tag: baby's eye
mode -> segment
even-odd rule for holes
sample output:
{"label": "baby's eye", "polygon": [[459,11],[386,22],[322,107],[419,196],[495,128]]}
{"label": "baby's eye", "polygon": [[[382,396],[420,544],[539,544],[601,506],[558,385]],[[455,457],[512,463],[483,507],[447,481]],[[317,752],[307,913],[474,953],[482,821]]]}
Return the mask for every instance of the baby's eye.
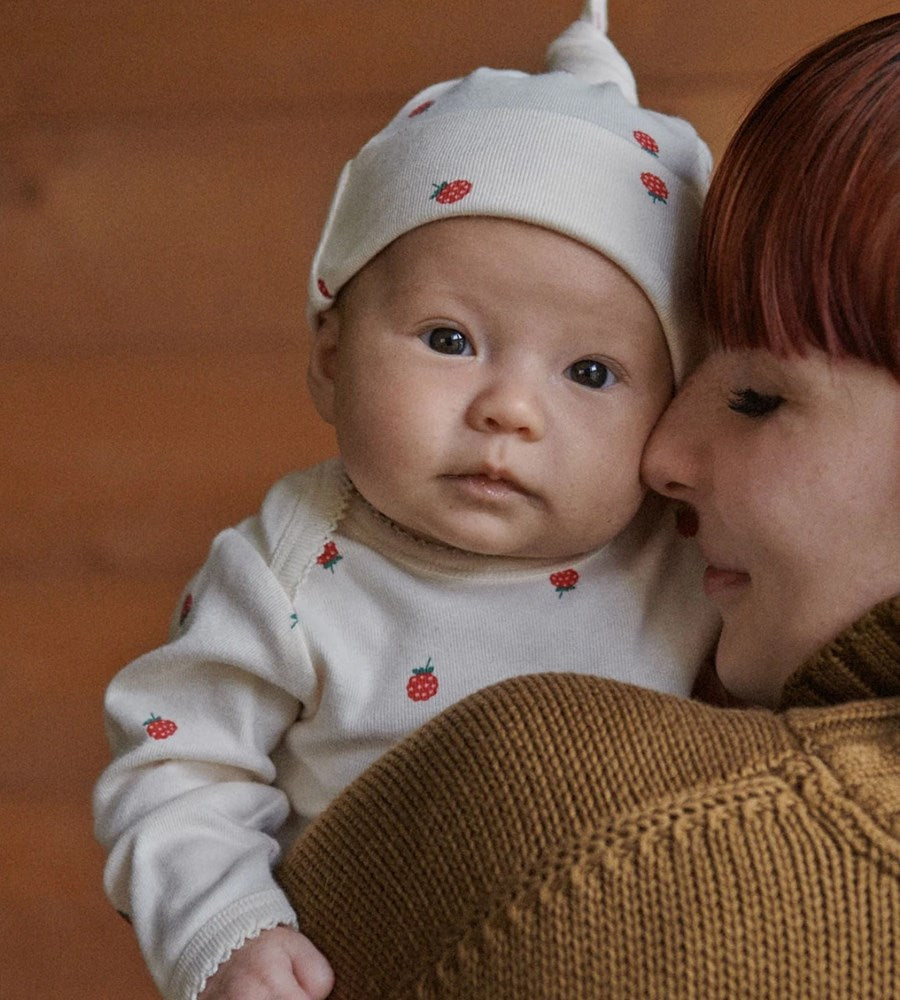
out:
{"label": "baby's eye", "polygon": [[566,371],[566,375],[574,382],[589,388],[598,389],[608,388],[618,382],[618,378],[610,368],[602,363],[593,359],[582,359],[572,364]]}
{"label": "baby's eye", "polygon": [[459,330],[447,327],[437,327],[429,330],[421,335],[421,339],[431,349],[439,353],[456,356],[469,355],[473,353],[467,337]]}
{"label": "baby's eye", "polygon": [[728,404],[729,408],[735,412],[751,418],[761,418],[776,410],[784,401],[783,397],[776,394],[767,394],[758,392],[750,387],[733,391]]}

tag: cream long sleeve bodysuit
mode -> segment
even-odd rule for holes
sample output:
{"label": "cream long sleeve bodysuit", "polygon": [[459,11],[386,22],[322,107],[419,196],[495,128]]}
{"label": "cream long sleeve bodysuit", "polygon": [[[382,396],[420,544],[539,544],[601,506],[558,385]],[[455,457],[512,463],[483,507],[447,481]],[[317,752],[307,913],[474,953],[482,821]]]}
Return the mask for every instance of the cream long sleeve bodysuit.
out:
{"label": "cream long sleeve bodysuit", "polygon": [[691,544],[678,537],[662,502],[650,497],[628,530],[599,550],[563,563],[477,556],[411,538],[370,508],[353,490],[337,459],[286,477],[272,488],[258,515],[220,534],[185,597],[168,643],[133,662],[112,681],[106,699],[107,730],[114,758],[94,792],[97,835],[109,852],[105,885],[112,903],[132,920],[144,955],[163,996],[176,1000],[196,997],[210,975],[242,942],[279,923],[296,926],[295,915],[271,873],[284,843],[387,749],[458,699],[497,681],[535,671],[573,671],[604,676],[684,696],[715,636],[718,621],[701,593],[699,560]]}

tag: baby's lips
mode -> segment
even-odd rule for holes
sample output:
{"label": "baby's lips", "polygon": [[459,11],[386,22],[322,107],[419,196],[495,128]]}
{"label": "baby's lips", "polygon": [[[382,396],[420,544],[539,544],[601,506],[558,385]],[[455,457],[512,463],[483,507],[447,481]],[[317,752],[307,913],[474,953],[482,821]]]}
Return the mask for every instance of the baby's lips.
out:
{"label": "baby's lips", "polygon": [[695,536],[699,529],[699,521],[697,513],[692,507],[681,506],[676,513],[676,527],[678,532],[682,537],[691,538]]}

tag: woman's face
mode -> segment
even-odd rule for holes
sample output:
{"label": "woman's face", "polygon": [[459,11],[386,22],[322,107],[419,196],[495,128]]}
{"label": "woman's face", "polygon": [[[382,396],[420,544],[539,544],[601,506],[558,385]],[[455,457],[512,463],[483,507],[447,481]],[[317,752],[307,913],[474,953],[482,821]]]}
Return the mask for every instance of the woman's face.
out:
{"label": "woman's face", "polygon": [[717,652],[717,669],[724,686],[733,694],[756,703],[773,704],[790,672],[874,604],[900,591],[900,384],[886,371],[855,360],[834,360],[818,350],[784,359],[764,350],[716,352],[696,371],[662,417],[644,452],[643,476],[652,489],[687,503],[697,515],[683,517],[682,526],[694,529],[707,565],[704,582],[706,593],[722,612],[723,628]]}

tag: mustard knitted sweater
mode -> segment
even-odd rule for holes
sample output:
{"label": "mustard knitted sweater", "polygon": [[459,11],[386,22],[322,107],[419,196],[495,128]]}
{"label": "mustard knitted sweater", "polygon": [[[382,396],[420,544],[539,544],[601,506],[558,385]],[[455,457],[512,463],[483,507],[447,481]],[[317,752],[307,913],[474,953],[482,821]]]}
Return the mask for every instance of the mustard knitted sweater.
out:
{"label": "mustard knitted sweater", "polygon": [[524,676],[484,690],[449,709],[390,752],[344,792],[292,848],[279,873],[306,932],[336,968],[335,998],[455,998],[475,1000],[702,998],[835,998],[883,1000],[900,995],[900,604],[895,599],[875,608],[797,672],[787,685],[780,711],[721,709],[593,677],[566,674]]}

